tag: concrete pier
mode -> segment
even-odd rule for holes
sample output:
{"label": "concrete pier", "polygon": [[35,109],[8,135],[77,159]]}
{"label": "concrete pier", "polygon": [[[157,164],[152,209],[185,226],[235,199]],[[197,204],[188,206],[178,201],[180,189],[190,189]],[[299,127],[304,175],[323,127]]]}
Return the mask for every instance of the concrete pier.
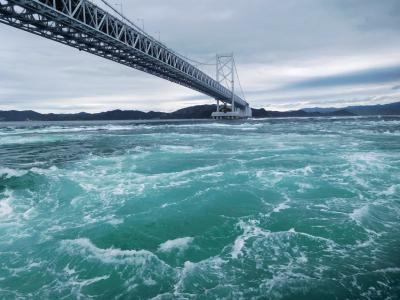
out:
{"label": "concrete pier", "polygon": [[252,111],[250,107],[248,106],[244,109],[237,109],[234,111],[227,110],[223,109],[224,110],[217,109],[217,112],[212,113],[212,118],[215,119],[240,119],[244,119],[251,118],[252,116]]}

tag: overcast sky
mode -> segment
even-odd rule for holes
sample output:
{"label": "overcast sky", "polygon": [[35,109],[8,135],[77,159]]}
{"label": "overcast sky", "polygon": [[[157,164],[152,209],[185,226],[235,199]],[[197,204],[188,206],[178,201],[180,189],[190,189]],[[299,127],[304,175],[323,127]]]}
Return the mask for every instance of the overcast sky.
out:
{"label": "overcast sky", "polygon": [[[167,0],[123,0],[123,12],[131,19],[139,24],[138,18],[144,19],[145,30],[158,37],[157,31],[161,31],[161,38],[168,46],[185,55],[201,61],[213,60],[216,53],[234,52],[241,82],[248,100],[253,107],[280,110],[288,110],[317,106],[324,107],[382,103],[400,101],[400,0]],[[213,99],[175,84],[127,67],[30,34],[0,23],[0,110],[18,109],[23,110],[31,109],[42,112],[94,112],[115,109],[131,109],[169,111],[191,105],[213,103]],[[214,77],[215,67],[207,69]],[[114,4],[121,0],[109,0]]]}

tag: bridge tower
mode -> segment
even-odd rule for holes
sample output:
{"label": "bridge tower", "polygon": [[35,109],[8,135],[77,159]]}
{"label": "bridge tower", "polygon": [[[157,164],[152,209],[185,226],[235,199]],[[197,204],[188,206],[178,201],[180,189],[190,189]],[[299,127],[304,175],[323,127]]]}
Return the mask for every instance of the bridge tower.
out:
{"label": "bridge tower", "polygon": [[233,119],[248,118],[252,116],[251,109],[249,105],[241,108],[235,106],[235,75],[237,74],[236,69],[235,61],[233,53],[229,54],[216,55],[216,81],[220,84],[228,88],[231,92],[232,96],[230,101],[222,101],[223,105],[220,104],[221,100],[217,98],[217,112],[213,113],[212,116],[215,119]]}

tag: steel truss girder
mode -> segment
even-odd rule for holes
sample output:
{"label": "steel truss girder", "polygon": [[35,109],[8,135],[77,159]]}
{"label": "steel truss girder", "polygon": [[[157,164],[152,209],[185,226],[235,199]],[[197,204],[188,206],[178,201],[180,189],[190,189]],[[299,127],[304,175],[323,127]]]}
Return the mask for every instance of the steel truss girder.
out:
{"label": "steel truss girder", "polygon": [[248,106],[247,102],[239,97],[215,80],[189,63],[159,42],[141,32],[110,14],[87,0],[0,0],[0,22],[93,54],[100,56],[198,91],[224,102],[231,102],[233,97],[236,106],[243,108]]}

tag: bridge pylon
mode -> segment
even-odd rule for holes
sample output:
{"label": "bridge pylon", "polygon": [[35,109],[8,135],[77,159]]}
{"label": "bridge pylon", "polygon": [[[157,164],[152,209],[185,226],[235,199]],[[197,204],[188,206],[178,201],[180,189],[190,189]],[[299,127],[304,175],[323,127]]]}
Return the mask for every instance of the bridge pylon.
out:
{"label": "bridge pylon", "polygon": [[[232,97],[231,97],[230,101],[224,101],[217,98],[217,111],[212,114],[212,118],[217,119],[237,119],[248,118],[252,117],[252,111],[248,103],[243,107],[236,107],[235,104],[235,81],[236,69],[234,55],[233,53],[229,54],[216,55],[216,81],[222,85],[226,86],[231,92]],[[221,107],[220,102],[224,103]]]}

